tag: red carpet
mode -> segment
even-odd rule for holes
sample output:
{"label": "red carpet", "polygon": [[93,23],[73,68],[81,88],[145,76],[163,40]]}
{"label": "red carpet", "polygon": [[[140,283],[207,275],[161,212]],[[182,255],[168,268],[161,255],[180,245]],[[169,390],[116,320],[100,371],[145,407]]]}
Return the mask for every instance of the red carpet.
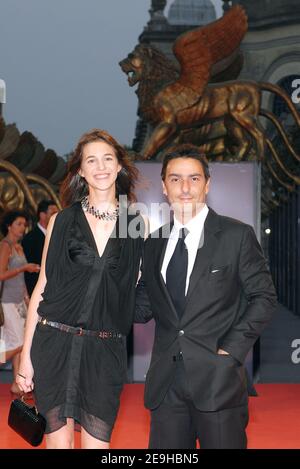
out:
{"label": "red carpet", "polygon": [[[286,448],[300,449],[300,384],[261,384],[255,385],[260,397],[250,398],[250,422],[248,426],[248,448],[256,448],[281,449]],[[111,447],[123,449],[128,448],[147,448],[149,421],[148,413],[143,406],[143,384],[132,384],[126,386],[123,395],[118,419],[114,430]],[[0,449],[23,448],[31,448],[7,426],[7,418],[10,401],[9,385],[1,384],[0,389]],[[77,448],[79,446],[79,435],[76,435]]]}

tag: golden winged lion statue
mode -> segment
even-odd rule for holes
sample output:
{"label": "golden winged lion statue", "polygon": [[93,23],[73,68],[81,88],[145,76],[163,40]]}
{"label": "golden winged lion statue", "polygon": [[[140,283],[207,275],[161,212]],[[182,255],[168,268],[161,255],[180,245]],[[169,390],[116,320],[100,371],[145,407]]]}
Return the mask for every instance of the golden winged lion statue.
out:
{"label": "golden winged lion statue", "polygon": [[203,149],[209,157],[230,151],[236,160],[246,159],[250,151],[255,154],[255,159],[263,160],[266,144],[275,159],[279,158],[271,142],[267,137],[259,120],[259,116],[271,119],[295,158],[300,161],[299,157],[290,145],[286,134],[282,126],[272,113],[261,108],[262,91],[272,92],[281,96],[287,104],[297,123],[300,127],[300,117],[286,93],[276,85],[251,81],[229,81],[218,83],[208,83],[213,81],[212,72],[216,66],[237,53],[240,44],[247,30],[247,17],[243,8],[236,4],[222,18],[208,25],[191,30],[179,36],[173,46],[173,52],[180,65],[180,69],[161,52],[152,46],[139,45],[123,60],[119,64],[123,72],[127,74],[130,87],[138,84],[137,95],[139,99],[139,111],[143,118],[153,126],[153,131],[142,151],[143,159],[154,158],[159,152],[190,129],[198,128]]}

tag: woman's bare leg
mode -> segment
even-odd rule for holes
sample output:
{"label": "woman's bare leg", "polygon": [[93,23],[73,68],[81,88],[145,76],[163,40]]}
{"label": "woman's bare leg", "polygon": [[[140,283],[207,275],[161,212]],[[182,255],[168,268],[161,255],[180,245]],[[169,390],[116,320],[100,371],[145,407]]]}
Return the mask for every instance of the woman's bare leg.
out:
{"label": "woman's bare leg", "polygon": [[74,449],[74,420],[70,418],[67,418],[67,424],[58,430],[54,432],[45,435],[46,439],[46,449]]}
{"label": "woman's bare leg", "polygon": [[109,443],[95,438],[85,431],[83,427],[81,427],[81,448],[84,449],[109,449],[110,445]]}
{"label": "woman's bare leg", "polygon": [[22,349],[22,347],[18,347],[20,348],[7,352],[7,359],[11,359],[12,361],[13,375],[13,382],[11,388],[11,392],[16,394],[20,394],[21,392],[17,384],[16,383],[16,377],[19,370],[20,358],[20,353]]}
{"label": "woman's bare leg", "polygon": [[14,380],[15,382],[16,378],[19,368],[20,360],[20,353],[18,352],[12,357],[12,361],[13,373]]}

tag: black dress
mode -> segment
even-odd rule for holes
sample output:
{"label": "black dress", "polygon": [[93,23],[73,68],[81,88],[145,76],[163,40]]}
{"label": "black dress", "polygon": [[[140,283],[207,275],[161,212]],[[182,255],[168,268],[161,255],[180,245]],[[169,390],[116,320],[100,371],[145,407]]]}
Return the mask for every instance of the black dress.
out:
{"label": "black dress", "polygon": [[[125,336],[129,332],[133,321],[135,289],[139,268],[144,236],[144,224],[141,216],[129,216],[126,210],[122,210],[101,258],[98,254],[94,236],[79,202],[57,214],[49,245],[46,263],[46,271],[47,283],[38,310],[39,315],[48,320],[96,331],[101,330],[119,332]],[[102,339],[92,336],[83,336],[75,335],[38,323],[34,334],[31,351],[31,356],[34,369],[35,396],[38,409],[47,419],[47,433],[53,432],[65,425],[67,416],[78,422],[91,435],[103,441],[109,441],[118,410],[120,394],[126,378],[126,351],[125,338],[108,338]],[[139,229],[139,235],[130,236],[133,227]]]}

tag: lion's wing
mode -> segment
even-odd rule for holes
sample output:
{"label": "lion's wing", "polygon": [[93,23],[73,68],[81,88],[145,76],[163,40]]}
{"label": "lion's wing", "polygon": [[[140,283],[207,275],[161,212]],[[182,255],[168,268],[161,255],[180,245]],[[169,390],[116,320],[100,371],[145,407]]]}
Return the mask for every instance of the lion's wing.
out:
{"label": "lion's wing", "polygon": [[183,101],[187,106],[191,106],[201,95],[209,80],[212,65],[230,55],[237,49],[247,30],[247,17],[245,11],[240,5],[236,5],[229,10],[222,18],[204,27],[200,27],[181,35],[174,44],[173,51],[181,66],[181,72],[178,80],[165,88],[163,92],[170,96],[173,95],[179,106]]}

